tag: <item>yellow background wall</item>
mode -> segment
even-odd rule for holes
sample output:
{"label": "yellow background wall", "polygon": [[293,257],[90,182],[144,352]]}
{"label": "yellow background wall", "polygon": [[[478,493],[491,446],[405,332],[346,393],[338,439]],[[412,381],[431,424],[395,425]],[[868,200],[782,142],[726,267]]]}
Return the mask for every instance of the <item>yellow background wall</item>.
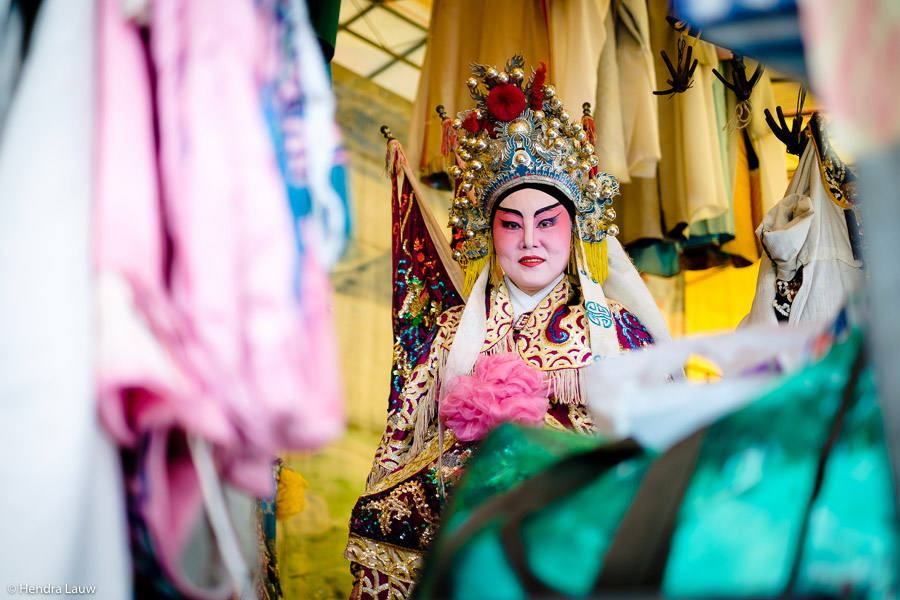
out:
{"label": "yellow background wall", "polygon": [[686,334],[723,330],[734,330],[742,318],[748,314],[754,297],[759,265],[758,261],[752,265],[742,268],[727,266],[700,271],[684,271],[684,321]]}

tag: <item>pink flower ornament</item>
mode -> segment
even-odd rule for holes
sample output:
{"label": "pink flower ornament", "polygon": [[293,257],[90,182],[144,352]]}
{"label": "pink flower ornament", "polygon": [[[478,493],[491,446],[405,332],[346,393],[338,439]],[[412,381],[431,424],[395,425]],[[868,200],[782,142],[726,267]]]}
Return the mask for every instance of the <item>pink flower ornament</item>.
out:
{"label": "pink flower ornament", "polygon": [[494,428],[505,422],[513,422],[530,425],[540,425],[548,407],[548,388],[544,373],[531,367],[516,354],[500,354],[487,356],[480,356],[471,375],[461,376],[450,382],[451,389],[439,405],[439,416],[444,426],[452,430],[460,441],[473,441],[481,439]]}

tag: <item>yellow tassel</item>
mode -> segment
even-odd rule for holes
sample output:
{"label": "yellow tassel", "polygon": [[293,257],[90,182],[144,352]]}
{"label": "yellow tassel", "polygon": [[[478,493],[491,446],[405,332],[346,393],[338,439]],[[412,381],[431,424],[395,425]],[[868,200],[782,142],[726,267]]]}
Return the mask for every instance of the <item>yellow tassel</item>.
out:
{"label": "yellow tassel", "polygon": [[566,274],[573,277],[577,280],[578,276],[578,272],[576,258],[577,253],[580,251],[580,244],[576,242],[576,235],[572,235],[570,246],[570,258],[567,267]]}
{"label": "yellow tassel", "polygon": [[284,465],[281,469],[278,478],[275,507],[276,521],[285,521],[303,511],[305,507],[305,491],[309,484],[301,474]]}
{"label": "yellow tassel", "polygon": [[484,267],[487,261],[491,260],[493,265],[494,251],[492,241],[489,237],[487,252],[484,256],[476,259],[469,259],[464,268],[465,277],[463,293],[468,297],[477,279]]}
{"label": "yellow tassel", "polygon": [[583,250],[583,255],[584,263],[590,274],[592,279],[598,283],[602,284],[608,276],[608,260],[607,239],[605,238],[598,243],[582,242],[580,245]]}

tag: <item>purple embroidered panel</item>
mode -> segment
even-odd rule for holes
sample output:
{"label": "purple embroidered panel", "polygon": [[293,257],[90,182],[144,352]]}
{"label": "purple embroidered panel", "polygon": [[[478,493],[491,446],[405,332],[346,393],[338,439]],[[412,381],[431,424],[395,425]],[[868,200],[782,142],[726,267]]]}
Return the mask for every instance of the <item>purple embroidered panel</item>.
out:
{"label": "purple embroidered panel", "polygon": [[462,304],[462,300],[441,263],[434,242],[428,233],[423,216],[410,182],[403,177],[402,189],[398,182],[399,176],[392,176],[392,256],[393,278],[392,321],[394,336],[394,352],[389,405],[389,411],[400,407],[400,394],[411,371],[427,352],[437,328],[438,317],[449,308]]}

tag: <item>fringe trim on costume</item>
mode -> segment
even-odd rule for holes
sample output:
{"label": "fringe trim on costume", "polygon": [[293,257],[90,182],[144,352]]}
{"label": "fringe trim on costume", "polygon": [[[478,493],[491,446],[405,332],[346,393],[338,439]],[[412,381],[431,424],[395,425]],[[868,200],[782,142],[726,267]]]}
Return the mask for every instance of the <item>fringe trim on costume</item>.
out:
{"label": "fringe trim on costume", "polygon": [[585,405],[584,399],[586,396],[584,386],[584,381],[581,375],[581,370],[576,368],[569,368],[548,372],[549,386],[551,393],[560,404],[573,405]]}
{"label": "fringe trim on costume", "polygon": [[452,122],[449,118],[442,121],[441,146],[441,154],[446,160],[450,157],[454,147],[456,146],[456,132],[452,127]]}
{"label": "fringe trim on costume", "polygon": [[[424,396],[420,401],[418,409],[414,417],[413,439],[409,448],[399,459],[397,468],[403,467],[412,461],[424,448],[426,441],[426,435],[437,412],[438,397],[442,383],[440,375],[443,371],[449,351],[442,346],[438,349],[438,358],[433,380]],[[376,465],[367,479],[366,490],[370,489],[393,471]]]}
{"label": "fringe trim on costume", "polygon": [[372,471],[369,475],[366,481],[366,491],[373,489],[375,485],[379,482],[391,472],[382,466],[374,465]]}
{"label": "fringe trim on costume", "polygon": [[608,248],[607,239],[605,238],[598,243],[584,243],[584,249],[586,254],[585,258],[585,262],[594,280],[601,284],[604,282],[608,275],[609,270],[608,263]]}
{"label": "fringe trim on costume", "polygon": [[442,345],[439,350],[438,359],[432,383],[425,395],[420,401],[415,417],[415,421],[412,444],[407,452],[401,460],[401,465],[405,465],[415,458],[425,446],[427,433],[437,413],[439,395],[443,382],[441,377],[449,352]]}
{"label": "fringe trim on costume", "polygon": [[509,353],[513,351],[514,347],[514,333],[512,328],[510,328],[504,337],[481,354],[490,355],[496,355]]}
{"label": "fringe trim on costume", "polygon": [[385,162],[384,175],[392,178],[396,177],[397,173],[400,168],[400,162],[402,153],[401,149],[401,145],[399,141],[395,139],[392,139],[388,141],[385,157]]}

